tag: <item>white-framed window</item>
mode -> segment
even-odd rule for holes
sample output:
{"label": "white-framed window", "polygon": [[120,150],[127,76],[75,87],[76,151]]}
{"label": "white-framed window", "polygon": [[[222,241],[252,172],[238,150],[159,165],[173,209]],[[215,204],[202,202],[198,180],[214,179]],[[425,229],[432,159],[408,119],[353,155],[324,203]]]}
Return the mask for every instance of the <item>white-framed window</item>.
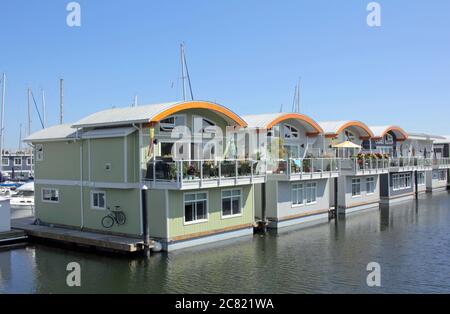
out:
{"label": "white-framed window", "polygon": [[5,166],[9,166],[9,158],[2,158],[2,165]]}
{"label": "white-framed window", "polygon": [[39,161],[43,161],[44,159],[44,152],[43,145],[41,144],[36,144],[35,148],[36,160]]}
{"label": "white-framed window", "polygon": [[33,163],[33,158],[31,157],[27,157],[26,160],[26,164],[27,166],[31,166]]}
{"label": "white-framed window", "polygon": [[222,205],[222,217],[227,217],[238,216],[242,215],[242,193],[241,189],[232,189],[228,190],[224,190],[221,192],[222,196],[221,195]]}
{"label": "white-framed window", "polygon": [[287,124],[285,124],[283,129],[284,131],[284,138],[289,139],[293,138],[297,138],[299,137],[299,133],[298,129],[291,125]]}
{"label": "white-framed window", "polygon": [[14,160],[14,166],[21,166],[22,164],[22,158],[20,157],[15,157]]}
{"label": "white-framed window", "polygon": [[433,176],[435,180],[442,181],[447,181],[447,171],[445,170],[439,170],[435,171],[435,172]]}
{"label": "white-framed window", "polygon": [[352,142],[355,141],[356,137],[353,133],[347,130],[345,130],[345,133],[344,133],[347,140]]}
{"label": "white-framed window", "polygon": [[284,148],[288,157],[291,158],[298,158],[300,157],[299,150],[299,146],[294,144],[286,144],[285,143]]}
{"label": "white-framed window", "polygon": [[163,119],[159,122],[160,128],[161,131],[170,132],[177,126],[182,126],[186,125],[186,116],[182,114],[178,114],[180,115],[173,115]]}
{"label": "white-framed window", "polygon": [[418,185],[425,185],[425,172],[418,172],[417,175]]}
{"label": "white-framed window", "polygon": [[204,222],[208,220],[208,196],[206,192],[199,192],[195,193],[184,193],[184,223],[187,224],[193,223]]}
{"label": "white-framed window", "polygon": [[385,144],[389,144],[389,145],[393,144],[394,140],[392,135],[388,133],[388,134],[385,135],[384,140]]}
{"label": "white-framed window", "polygon": [[392,179],[393,190],[395,191],[398,190],[402,190],[411,188],[411,174],[409,173],[402,173],[398,174],[393,174]]}
{"label": "white-framed window", "polygon": [[59,203],[59,191],[58,189],[50,188],[42,188],[41,190],[42,202],[53,203]]}
{"label": "white-framed window", "polygon": [[295,206],[300,206],[304,204],[304,191],[303,184],[301,183],[293,183],[291,187],[291,197],[292,205]]}
{"label": "white-framed window", "polygon": [[91,191],[91,208],[93,209],[97,209],[102,210],[106,209],[106,192],[102,191]]}
{"label": "white-framed window", "polygon": [[374,194],[375,192],[376,186],[375,182],[375,178],[373,177],[370,177],[366,178],[366,190],[367,194]]}
{"label": "white-framed window", "polygon": [[353,178],[352,181],[352,196],[355,197],[360,196],[361,194],[361,182],[360,178]]}
{"label": "white-framed window", "polygon": [[192,118],[192,125],[193,133],[194,135],[207,133],[207,134],[211,135],[216,133],[217,131],[216,127],[217,129],[216,123],[206,118],[204,118],[200,116],[193,115]]}
{"label": "white-framed window", "polygon": [[306,183],[305,190],[305,198],[306,204],[312,204],[317,202],[317,184],[314,182],[308,182],[310,183]]}

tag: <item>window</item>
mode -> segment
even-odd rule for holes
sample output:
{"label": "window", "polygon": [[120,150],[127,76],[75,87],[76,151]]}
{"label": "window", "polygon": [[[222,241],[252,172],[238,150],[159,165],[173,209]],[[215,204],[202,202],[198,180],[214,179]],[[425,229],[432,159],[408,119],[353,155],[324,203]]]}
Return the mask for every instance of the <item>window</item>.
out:
{"label": "window", "polygon": [[94,209],[106,209],[106,193],[102,191],[92,191],[91,194],[91,208]]}
{"label": "window", "polygon": [[185,121],[185,116],[183,115],[174,115],[160,121],[160,130],[163,131],[169,132],[173,130],[176,126],[182,126],[186,124]]}
{"label": "window", "polygon": [[390,134],[386,134],[384,140],[385,144],[387,144],[392,145],[394,142],[393,136]]}
{"label": "window", "polygon": [[36,156],[36,160],[39,161],[43,161],[44,157],[43,145],[41,144],[36,144],[35,148]]}
{"label": "window", "polygon": [[9,158],[3,158],[2,161],[2,165],[5,166],[9,166]]}
{"label": "window", "polygon": [[297,145],[291,145],[287,144],[289,145],[284,145],[284,148],[288,157],[291,158],[298,158],[300,157],[299,150],[299,146]]}
{"label": "window", "polygon": [[292,205],[295,206],[299,206],[304,204],[304,193],[303,184],[299,183],[293,183],[291,187],[291,195]]}
{"label": "window", "polygon": [[284,126],[284,137],[287,139],[293,138],[297,138],[299,137],[299,133],[298,129],[290,125],[286,124]]}
{"label": "window", "polygon": [[393,190],[400,190],[407,189],[411,188],[411,174],[409,173],[402,173],[398,174],[394,174],[392,177],[392,182]]}
{"label": "window", "polygon": [[43,202],[54,203],[58,203],[59,201],[59,191],[58,189],[48,188],[44,188],[41,190],[42,194],[42,200]]}
{"label": "window", "polygon": [[207,193],[189,193],[184,195],[184,219],[185,223],[192,223],[205,221],[208,219],[207,214],[208,209],[207,208]]}
{"label": "window", "polygon": [[375,192],[375,178],[373,177],[368,177],[366,180],[366,190],[367,194],[374,194]]}
{"label": "window", "polygon": [[360,196],[361,194],[361,180],[359,178],[356,178],[352,179],[352,195],[353,197]]}
{"label": "window", "polygon": [[425,173],[423,172],[418,172],[417,175],[418,185],[425,185]]}
{"label": "window", "polygon": [[352,142],[356,139],[355,135],[351,132],[347,130],[345,132],[345,136],[347,140]]}
{"label": "window", "polygon": [[446,170],[438,170],[433,173],[433,179],[440,181],[447,181],[447,174]]}
{"label": "window", "polygon": [[17,157],[15,158],[14,159],[14,166],[21,166],[22,164],[22,159],[21,157]]}
{"label": "window", "polygon": [[226,190],[222,191],[222,217],[241,215],[242,211],[241,204],[241,190],[239,189],[236,189],[232,190]]}
{"label": "window", "polygon": [[26,164],[29,166],[33,164],[32,158],[30,157],[29,156],[26,160]]}
{"label": "window", "polygon": [[316,203],[317,199],[317,185],[314,181],[313,183],[307,183],[306,186],[305,194],[306,198],[306,204],[311,204]]}
{"label": "window", "polygon": [[200,134],[207,133],[211,135],[216,133],[216,125],[213,121],[197,116],[194,115],[192,118],[193,132],[195,134]]}

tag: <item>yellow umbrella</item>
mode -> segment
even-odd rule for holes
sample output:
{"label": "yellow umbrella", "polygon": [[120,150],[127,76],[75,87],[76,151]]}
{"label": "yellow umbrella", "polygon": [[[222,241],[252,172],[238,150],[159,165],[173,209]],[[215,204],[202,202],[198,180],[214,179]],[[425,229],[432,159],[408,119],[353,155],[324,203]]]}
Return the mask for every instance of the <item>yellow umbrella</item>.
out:
{"label": "yellow umbrella", "polygon": [[333,145],[333,148],[348,148],[357,149],[361,149],[361,146],[349,141],[346,141],[339,144]]}

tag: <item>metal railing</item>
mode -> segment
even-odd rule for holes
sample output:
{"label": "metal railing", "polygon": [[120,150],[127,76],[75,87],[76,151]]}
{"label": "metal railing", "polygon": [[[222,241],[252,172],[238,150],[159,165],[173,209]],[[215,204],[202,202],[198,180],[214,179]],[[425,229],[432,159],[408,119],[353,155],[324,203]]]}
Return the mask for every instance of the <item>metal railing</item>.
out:
{"label": "metal railing", "polygon": [[399,157],[397,158],[390,158],[389,160],[389,164],[390,168],[413,167],[428,167],[432,165],[432,161],[429,159],[417,157]]}
{"label": "metal railing", "polygon": [[450,158],[436,158],[432,159],[432,165],[435,166],[450,166]]}
{"label": "metal railing", "polygon": [[155,181],[176,182],[178,183],[183,182],[202,181],[226,179],[232,178],[236,179],[241,178],[248,178],[264,176],[266,172],[265,169],[265,161],[229,159],[225,160],[206,160],[172,161],[156,160],[147,162],[144,171],[143,180],[148,181]]}
{"label": "metal railing", "polygon": [[341,166],[343,170],[348,170],[353,172],[366,171],[387,170],[389,167],[389,158],[368,158],[362,157],[364,158],[354,158],[342,159]]}

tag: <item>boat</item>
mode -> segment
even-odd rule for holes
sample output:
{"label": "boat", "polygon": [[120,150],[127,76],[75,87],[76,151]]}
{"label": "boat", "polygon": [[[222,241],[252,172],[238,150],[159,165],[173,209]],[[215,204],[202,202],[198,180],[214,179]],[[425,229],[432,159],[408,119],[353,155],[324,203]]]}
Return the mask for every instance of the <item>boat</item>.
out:
{"label": "boat", "polygon": [[11,195],[10,200],[11,214],[11,218],[13,219],[29,217],[34,217],[34,182],[29,182],[24,184],[16,189],[16,193]]}

